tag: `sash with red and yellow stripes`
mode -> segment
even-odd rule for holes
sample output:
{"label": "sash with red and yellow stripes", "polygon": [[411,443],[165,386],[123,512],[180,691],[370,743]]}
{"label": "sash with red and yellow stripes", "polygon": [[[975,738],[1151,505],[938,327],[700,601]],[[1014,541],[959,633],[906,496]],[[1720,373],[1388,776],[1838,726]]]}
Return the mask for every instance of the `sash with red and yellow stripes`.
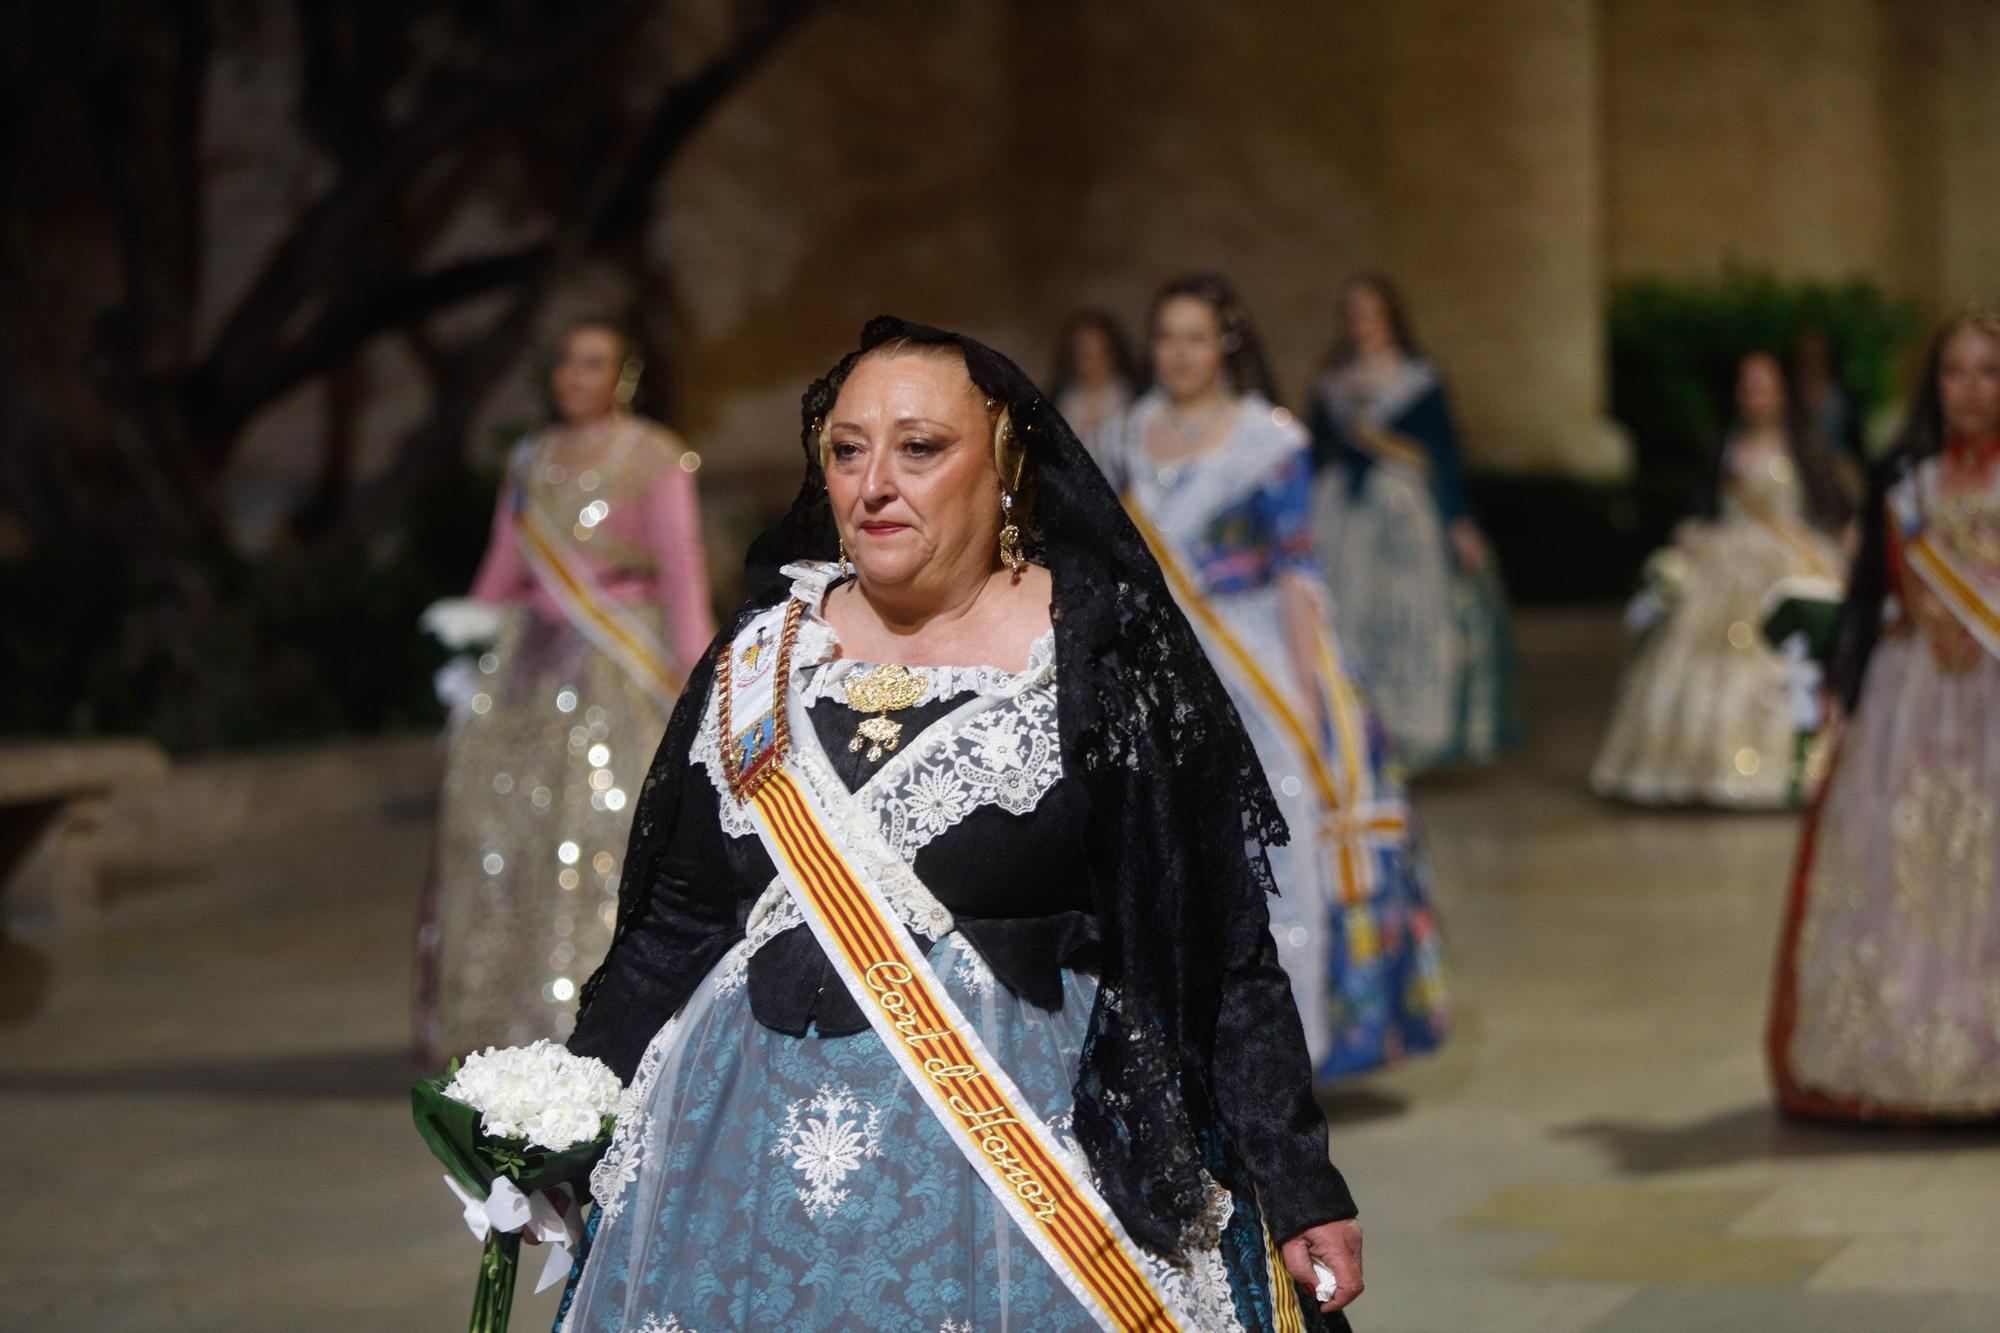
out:
{"label": "sash with red and yellow stripes", "polygon": [[[878,1037],[977,1174],[1099,1327],[1118,1333],[1185,1329],[1132,1239],[1083,1171],[1060,1152],[1051,1132],[956,1004],[882,894],[858,869],[867,859],[854,855],[789,761],[791,655],[800,620],[800,602],[752,620],[717,667],[722,730],[735,739],[727,748],[730,791],[752,811],[753,823],[801,914]],[[1267,1229],[1267,1259],[1276,1333],[1303,1333],[1299,1296]],[[761,718],[737,738],[737,714]],[[747,678],[737,684],[739,661]]]}
{"label": "sash with red and yellow stripes", "polygon": [[1103,1329],[1122,1332],[1183,1330],[1131,1239],[1087,1177],[1064,1161],[1049,1131],[948,993],[880,892],[857,873],[855,863],[788,764],[768,767],[748,798],[758,832],[811,930],[881,1040],[965,1156],[1072,1293]]}
{"label": "sash with red and yellow stripes", "polygon": [[1421,444],[1400,432],[1374,425],[1360,424],[1349,428],[1348,436],[1356,446],[1376,460],[1399,468],[1419,478],[1427,477],[1432,467],[1430,457]]}
{"label": "sash with red and yellow stripes", "polygon": [[1842,578],[1843,572],[1809,531],[1782,515],[1747,488],[1731,482],[1730,487],[1733,497],[1748,515],[1776,538],[1799,562],[1804,569],[1816,576],[1836,580]]}
{"label": "sash with red and yellow stripes", "polygon": [[[1331,842],[1343,905],[1352,908],[1370,902],[1378,888],[1378,849],[1399,844],[1409,833],[1407,804],[1394,795],[1376,793],[1370,763],[1366,715],[1356,687],[1343,668],[1330,631],[1321,629],[1317,657],[1317,681],[1332,734],[1329,743],[1318,738],[1284,692],[1215,610],[1168,541],[1136,505],[1128,502],[1128,512],[1157,560],[1177,601],[1185,609],[1213,664],[1244,694],[1261,702],[1300,769],[1309,776],[1322,808],[1322,834]],[[1360,914],[1350,913],[1351,925],[1361,926]]]}
{"label": "sash with red and yellow stripes", "polygon": [[570,622],[596,646],[620,666],[637,685],[655,697],[663,707],[671,710],[683,683],[670,664],[670,656],[664,644],[630,606],[606,594],[587,565],[528,496],[523,485],[517,482],[515,515],[518,544],[527,565]]}
{"label": "sash with red and yellow stripes", "polygon": [[1958,560],[1947,545],[1938,541],[1932,534],[1925,532],[1904,541],[1903,552],[1907,564],[1919,576],[1956,620],[1992,655],[2000,658],[2000,601],[1980,585]]}
{"label": "sash with red and yellow stripes", "polygon": [[1935,502],[1937,464],[1933,461],[1927,469],[1905,477],[1891,487],[1885,501],[1907,564],[1974,639],[1990,653],[2000,658],[2000,601],[1988,587],[1992,576],[1981,579],[1968,568],[1946,535],[1938,533],[1926,513]]}

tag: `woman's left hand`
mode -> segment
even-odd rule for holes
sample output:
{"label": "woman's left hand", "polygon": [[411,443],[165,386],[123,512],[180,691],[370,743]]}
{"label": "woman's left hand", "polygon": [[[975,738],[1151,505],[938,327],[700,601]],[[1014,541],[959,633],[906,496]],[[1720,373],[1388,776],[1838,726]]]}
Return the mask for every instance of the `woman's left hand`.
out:
{"label": "woman's left hand", "polygon": [[1352,1219],[1326,1223],[1307,1229],[1284,1243],[1281,1252],[1287,1269],[1295,1281],[1311,1292],[1322,1283],[1313,1266],[1315,1258],[1334,1273],[1339,1287],[1332,1298],[1320,1304],[1322,1313],[1342,1310],[1360,1296],[1364,1289],[1362,1270],[1362,1228]]}

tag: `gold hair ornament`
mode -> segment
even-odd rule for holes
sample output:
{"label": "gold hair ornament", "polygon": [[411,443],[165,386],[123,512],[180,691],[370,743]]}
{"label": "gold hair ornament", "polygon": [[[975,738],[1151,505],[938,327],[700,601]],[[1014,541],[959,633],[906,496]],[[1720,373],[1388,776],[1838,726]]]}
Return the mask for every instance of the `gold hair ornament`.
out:
{"label": "gold hair ornament", "polygon": [[635,399],[644,368],[643,360],[636,356],[627,356],[621,364],[617,381],[614,390],[614,400],[620,409],[629,409]]}

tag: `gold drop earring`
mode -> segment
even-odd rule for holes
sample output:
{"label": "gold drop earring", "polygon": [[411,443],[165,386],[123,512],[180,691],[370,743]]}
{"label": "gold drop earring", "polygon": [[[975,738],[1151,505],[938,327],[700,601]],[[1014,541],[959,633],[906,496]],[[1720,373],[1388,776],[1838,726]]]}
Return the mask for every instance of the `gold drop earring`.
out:
{"label": "gold drop earring", "polygon": [[998,536],[999,556],[1017,583],[1028,562],[1022,548],[1022,532],[1015,519],[1016,494],[1025,460],[1024,451],[1016,446],[1011,413],[989,398],[987,409],[994,422],[994,455],[1001,482],[1001,526]]}
{"label": "gold drop earring", "polygon": [[998,537],[1000,558],[1013,576],[1018,579],[1025,569],[1027,562],[1021,546],[1021,532],[1013,517],[1015,498],[1013,492],[1003,491],[1001,498],[1002,524]]}

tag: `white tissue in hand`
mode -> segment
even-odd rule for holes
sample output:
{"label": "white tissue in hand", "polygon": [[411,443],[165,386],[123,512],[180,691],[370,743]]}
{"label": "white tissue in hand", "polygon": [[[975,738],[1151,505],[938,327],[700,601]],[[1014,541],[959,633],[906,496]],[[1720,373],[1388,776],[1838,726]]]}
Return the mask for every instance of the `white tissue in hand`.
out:
{"label": "white tissue in hand", "polygon": [[1314,1292],[1314,1300],[1322,1302],[1330,1299],[1338,1292],[1338,1283],[1336,1275],[1318,1260],[1313,1260],[1313,1268],[1319,1283]]}

